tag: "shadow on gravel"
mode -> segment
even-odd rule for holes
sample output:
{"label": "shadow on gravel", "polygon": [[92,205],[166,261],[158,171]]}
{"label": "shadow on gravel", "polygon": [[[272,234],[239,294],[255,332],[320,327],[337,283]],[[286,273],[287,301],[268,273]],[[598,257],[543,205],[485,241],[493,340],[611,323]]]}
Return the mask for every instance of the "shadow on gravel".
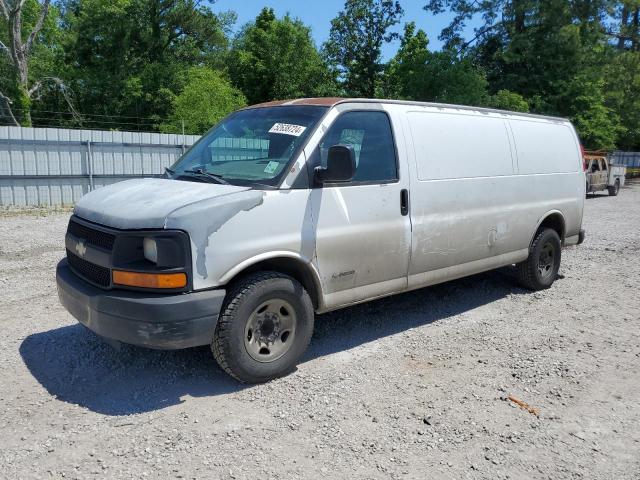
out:
{"label": "shadow on gravel", "polygon": [[195,397],[212,396],[240,390],[245,387],[224,373],[217,365],[208,347],[171,351],[162,351],[124,345],[118,351],[80,324],[76,324],[28,336],[20,346],[20,353],[28,369],[49,393],[60,400],[81,406],[106,415],[127,415],[157,410],[183,402],[180,397],[187,395]]}
{"label": "shadow on gravel", "polygon": [[[84,327],[77,324],[31,335],[24,340],[20,347],[20,353],[28,369],[50,394],[63,401],[81,406],[102,414],[117,416],[153,411],[181,403],[181,396],[208,397],[249,388],[233,380],[218,367],[208,347],[174,351],[161,351],[128,346],[116,350]],[[317,317],[314,336],[304,361],[352,348],[405,330],[434,322],[475,308],[512,294],[526,293],[503,270],[484,274],[398,295],[329,313]]]}
{"label": "shadow on gravel", "polygon": [[393,296],[324,314],[316,317],[315,331],[305,360],[341,351],[416,327],[432,323],[471,310],[509,295],[526,294],[531,293],[519,287],[508,268],[497,270]]}

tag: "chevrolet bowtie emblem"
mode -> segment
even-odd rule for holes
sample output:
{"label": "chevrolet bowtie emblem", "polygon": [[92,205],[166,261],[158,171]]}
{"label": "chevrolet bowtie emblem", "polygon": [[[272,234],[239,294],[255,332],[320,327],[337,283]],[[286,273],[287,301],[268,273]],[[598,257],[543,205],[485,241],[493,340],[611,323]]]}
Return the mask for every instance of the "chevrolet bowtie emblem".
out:
{"label": "chevrolet bowtie emblem", "polygon": [[83,240],[79,240],[76,244],[75,249],[76,252],[80,257],[84,257],[85,254],[87,249],[86,250],[85,241]]}

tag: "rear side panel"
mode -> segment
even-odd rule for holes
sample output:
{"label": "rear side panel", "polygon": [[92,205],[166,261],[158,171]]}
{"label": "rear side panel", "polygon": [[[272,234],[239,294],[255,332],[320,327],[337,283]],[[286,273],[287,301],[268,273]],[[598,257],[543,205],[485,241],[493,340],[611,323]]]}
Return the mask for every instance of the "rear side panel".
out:
{"label": "rear side panel", "polygon": [[547,214],[561,212],[567,224],[567,235],[577,235],[580,228],[585,187],[579,148],[573,129],[567,122],[516,116],[517,125],[512,125],[513,115],[502,113],[473,112],[466,109],[422,107],[408,107],[406,117],[413,147],[415,174],[411,187],[411,208],[413,232],[412,255],[409,277],[409,288],[430,284],[521,261],[527,257],[529,244],[537,227]]}
{"label": "rear side panel", "polygon": [[506,115],[486,113],[482,116],[467,110],[426,108],[409,109],[407,116],[414,148],[416,175],[412,180],[411,197],[411,208],[413,231],[412,260],[409,276],[410,287],[434,283],[488,269],[527,256],[518,234],[518,211],[513,201],[518,189],[513,179],[516,167]]}
{"label": "rear side panel", "polygon": [[524,118],[511,118],[509,122],[513,135],[518,167],[517,181],[519,186],[517,200],[523,215],[521,219],[524,231],[529,231],[525,239],[531,239],[539,223],[550,213],[556,211],[563,215],[565,224],[565,237],[577,236],[581,227],[585,194],[585,177],[582,167],[582,157],[578,138],[571,124],[566,122]]}

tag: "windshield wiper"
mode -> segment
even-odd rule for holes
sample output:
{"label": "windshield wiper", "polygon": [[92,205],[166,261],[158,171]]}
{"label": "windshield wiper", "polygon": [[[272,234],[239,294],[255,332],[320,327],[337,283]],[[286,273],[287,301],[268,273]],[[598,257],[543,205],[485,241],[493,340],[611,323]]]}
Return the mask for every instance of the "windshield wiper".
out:
{"label": "windshield wiper", "polygon": [[165,167],[165,173],[169,176],[176,174],[175,173],[175,171],[167,167]]}
{"label": "windshield wiper", "polygon": [[247,185],[255,189],[259,189],[261,188],[271,190],[275,190],[279,189],[276,186],[262,183],[255,182],[251,182],[251,183]]}
{"label": "windshield wiper", "polygon": [[229,185],[228,181],[224,180],[223,176],[215,174],[208,172],[201,168],[198,168],[193,170],[184,170],[183,173],[192,174],[202,176],[212,180],[217,183],[222,184]]}

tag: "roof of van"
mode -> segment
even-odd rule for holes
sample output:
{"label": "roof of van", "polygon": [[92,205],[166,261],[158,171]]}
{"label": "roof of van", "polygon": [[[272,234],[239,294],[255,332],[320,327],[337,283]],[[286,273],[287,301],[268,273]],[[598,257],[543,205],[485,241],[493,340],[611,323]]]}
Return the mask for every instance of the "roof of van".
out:
{"label": "roof of van", "polygon": [[566,118],[558,117],[527,113],[518,112],[481,107],[451,104],[385,99],[350,98],[336,97],[317,97],[315,98],[305,98],[286,100],[277,100],[249,106],[245,108],[256,108],[276,106],[303,105],[325,106],[330,107],[343,103],[378,103],[421,106],[428,107],[449,108],[462,109],[474,111],[488,112],[545,119],[557,121],[570,121]]}

